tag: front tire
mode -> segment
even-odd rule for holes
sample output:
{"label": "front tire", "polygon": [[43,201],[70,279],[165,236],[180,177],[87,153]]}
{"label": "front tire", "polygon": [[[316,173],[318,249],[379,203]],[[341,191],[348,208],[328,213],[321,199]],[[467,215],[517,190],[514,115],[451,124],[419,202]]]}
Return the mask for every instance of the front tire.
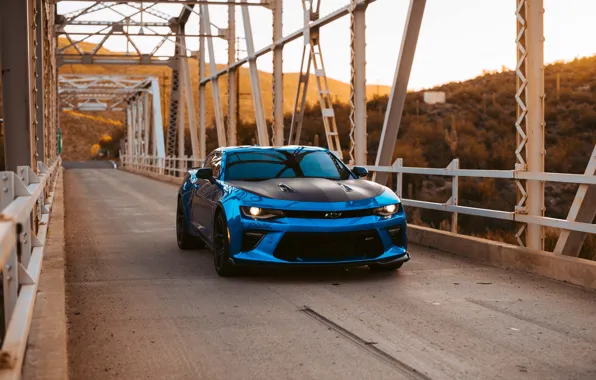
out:
{"label": "front tire", "polygon": [[178,199],[176,218],[176,234],[178,247],[183,250],[198,249],[203,248],[205,245],[203,241],[198,237],[191,235],[188,231],[188,225],[184,211],[183,203],[181,198]]}
{"label": "front tire", "polygon": [[397,262],[399,263],[383,264],[372,264],[368,265],[371,271],[380,272],[386,272],[393,271],[397,270],[401,268],[403,264],[402,262]]}
{"label": "front tire", "polygon": [[214,225],[214,239],[213,250],[214,266],[217,274],[222,277],[229,277],[234,275],[237,273],[236,269],[230,261],[229,254],[229,243],[227,223],[224,216],[223,212],[217,212]]}

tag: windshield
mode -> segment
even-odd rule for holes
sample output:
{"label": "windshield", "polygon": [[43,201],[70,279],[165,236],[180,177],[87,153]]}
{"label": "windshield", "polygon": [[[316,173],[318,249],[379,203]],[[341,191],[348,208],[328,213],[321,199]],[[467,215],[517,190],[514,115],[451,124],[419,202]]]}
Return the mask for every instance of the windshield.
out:
{"label": "windshield", "polygon": [[305,151],[299,149],[295,151],[273,150],[238,152],[228,153],[226,157],[225,170],[225,179],[229,181],[236,180],[259,181],[277,178],[325,178],[333,180],[345,180],[351,178],[349,170],[333,155],[325,151]]}

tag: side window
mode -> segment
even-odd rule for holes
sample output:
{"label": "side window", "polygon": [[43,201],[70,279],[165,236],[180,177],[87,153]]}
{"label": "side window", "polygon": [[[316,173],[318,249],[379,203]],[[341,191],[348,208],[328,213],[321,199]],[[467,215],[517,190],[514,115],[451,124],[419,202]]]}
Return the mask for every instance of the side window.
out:
{"label": "side window", "polygon": [[212,169],[214,178],[218,178],[220,177],[221,165],[221,154],[215,153],[210,155],[205,159],[204,168],[210,168]]}
{"label": "side window", "polygon": [[211,165],[211,161],[213,157],[213,153],[209,155],[204,159],[203,166],[201,167],[205,168],[212,167]]}
{"label": "side window", "polygon": [[214,154],[211,161],[211,166],[213,170],[213,174],[214,178],[219,179],[221,172],[221,163],[222,155],[220,154]]}

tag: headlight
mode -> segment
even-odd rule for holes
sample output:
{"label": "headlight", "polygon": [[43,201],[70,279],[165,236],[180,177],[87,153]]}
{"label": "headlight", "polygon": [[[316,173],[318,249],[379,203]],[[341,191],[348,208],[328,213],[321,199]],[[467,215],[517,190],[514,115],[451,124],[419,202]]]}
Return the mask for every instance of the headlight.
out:
{"label": "headlight", "polygon": [[285,216],[284,215],[283,211],[279,210],[271,209],[267,209],[256,207],[245,206],[241,206],[241,211],[243,215],[249,218],[258,219],[272,219],[277,218]]}
{"label": "headlight", "polygon": [[389,216],[394,214],[400,211],[401,209],[401,203],[397,204],[394,204],[381,207],[375,209],[375,214],[385,216]]}

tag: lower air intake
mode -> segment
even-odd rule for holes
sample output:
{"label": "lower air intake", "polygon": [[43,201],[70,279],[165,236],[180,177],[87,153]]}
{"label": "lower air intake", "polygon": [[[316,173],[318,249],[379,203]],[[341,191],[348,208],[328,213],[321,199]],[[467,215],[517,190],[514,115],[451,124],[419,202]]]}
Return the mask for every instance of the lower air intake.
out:
{"label": "lower air intake", "polygon": [[369,230],[344,233],[294,233],[290,232],[285,234],[279,243],[274,253],[274,257],[283,260],[293,262],[325,262],[359,260],[373,259],[382,255],[384,251],[382,242],[376,230]]}
{"label": "lower air intake", "polygon": [[260,242],[265,234],[265,233],[257,231],[248,231],[243,234],[241,249],[242,252],[247,252],[251,251],[256,248],[256,247]]}

